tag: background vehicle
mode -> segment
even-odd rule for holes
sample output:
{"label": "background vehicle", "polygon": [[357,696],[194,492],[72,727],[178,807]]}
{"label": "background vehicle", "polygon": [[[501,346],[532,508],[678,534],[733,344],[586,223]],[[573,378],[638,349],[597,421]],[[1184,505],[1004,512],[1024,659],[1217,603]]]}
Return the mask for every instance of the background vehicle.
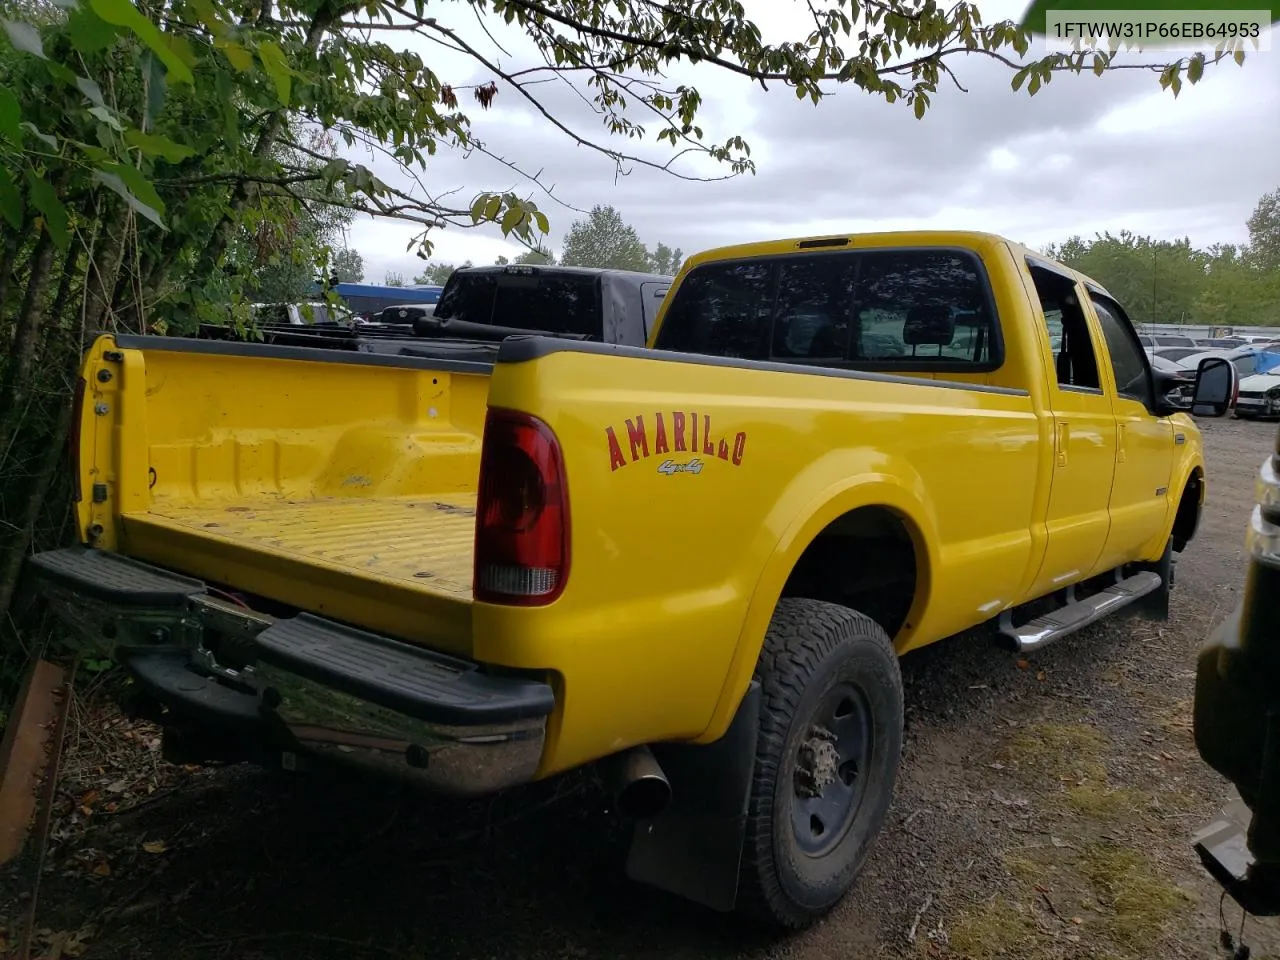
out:
{"label": "background vehicle", "polygon": [[[652,279],[583,273],[457,271],[457,304],[442,296],[435,317],[482,331],[505,302],[531,304],[530,325],[559,324],[556,336],[510,336],[489,362],[167,338],[101,337],[87,356],[80,387],[77,523],[85,546],[36,555],[29,569],[70,625],[130,670],[165,727],[165,751],[186,761],[246,759],[292,767],[319,760],[362,766],[441,792],[475,796],[601,761],[616,785],[618,810],[638,820],[627,870],[633,877],[709,905],[796,927],[822,916],[850,887],[889,809],[902,744],[901,654],[985,622],[1013,651],[1031,651],[1123,608],[1166,616],[1173,558],[1194,536],[1206,484],[1198,429],[1166,396],[1170,375],[1152,370],[1120,305],[1093,280],[987,233],[924,232],[783,240],[711,251],[691,258],[665,297],[647,348],[616,342],[619,320],[644,321],[627,307],[596,341],[586,307],[612,289],[645,290]],[[1200,367],[1191,412],[1222,416],[1235,382],[1231,363],[1211,358]]]}
{"label": "background vehicle", "polygon": [[1153,356],[1162,358],[1175,363],[1191,356],[1205,352],[1205,348],[1197,345],[1195,346],[1163,347],[1158,347],[1151,351]]}
{"label": "background vehicle", "polygon": [[437,285],[412,285],[397,287],[382,285],[346,282],[335,284],[332,289],[344,302],[352,313],[366,318],[388,307],[408,302],[437,303],[444,288]]}
{"label": "background vehicle", "polygon": [[1280,415],[1280,349],[1260,350],[1254,358],[1253,371],[1242,378],[1236,408],[1236,416],[1242,418],[1267,418]]}
{"label": "background vehicle", "polygon": [[514,334],[533,332],[618,344],[643,345],[647,340],[658,311],[673,281],[670,276],[608,269],[553,266],[505,265],[501,266],[459,268],[453,272],[433,313],[414,322],[415,333],[427,337],[453,337],[498,341]]}

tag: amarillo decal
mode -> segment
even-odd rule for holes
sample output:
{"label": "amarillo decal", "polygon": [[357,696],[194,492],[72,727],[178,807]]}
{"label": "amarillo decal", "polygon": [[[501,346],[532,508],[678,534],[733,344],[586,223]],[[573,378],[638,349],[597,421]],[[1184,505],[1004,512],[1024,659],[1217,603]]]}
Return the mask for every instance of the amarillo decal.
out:
{"label": "amarillo decal", "polygon": [[[695,412],[674,411],[669,413],[657,412],[650,417],[640,414],[625,420],[624,425],[616,430],[612,425],[605,428],[609,452],[611,471],[653,456],[663,456],[658,472],[669,475],[677,473],[701,473],[704,463],[698,457],[717,458],[738,467],[742,463],[747,437],[746,431],[738,431],[730,440],[713,432],[712,416]],[[674,453],[686,453],[695,456],[682,463],[670,456]]]}

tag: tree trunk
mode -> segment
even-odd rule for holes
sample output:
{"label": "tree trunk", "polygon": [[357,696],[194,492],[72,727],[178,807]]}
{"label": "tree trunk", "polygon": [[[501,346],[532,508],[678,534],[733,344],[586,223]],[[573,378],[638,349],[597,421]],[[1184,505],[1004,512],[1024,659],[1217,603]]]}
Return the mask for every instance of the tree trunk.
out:
{"label": "tree trunk", "polygon": [[114,295],[118,275],[126,246],[127,213],[123,213],[113,221],[108,215],[103,219],[104,227],[97,238],[101,243],[101,250],[96,245],[86,268],[86,292],[85,329],[97,332],[102,330],[107,315],[114,306]]}
{"label": "tree trunk", "polygon": [[0,622],[7,616],[20,576],[24,560],[31,544],[45,499],[65,449],[65,442],[71,419],[71,404],[68,399],[62,403],[53,434],[45,446],[35,475],[31,478],[26,500],[21,515],[15,519],[16,531],[12,534],[0,555]]}
{"label": "tree trunk", "polygon": [[44,289],[55,251],[46,230],[33,250],[31,271],[25,295],[19,312],[3,384],[0,388],[0,463],[2,463],[24,412],[25,403],[31,387],[31,374],[37,353],[43,316],[41,309]]}
{"label": "tree trunk", "polygon": [[21,239],[19,235],[15,234],[6,241],[0,253],[0,345],[7,345],[9,340],[7,328],[8,324],[4,321],[4,307],[18,252],[21,245]]}

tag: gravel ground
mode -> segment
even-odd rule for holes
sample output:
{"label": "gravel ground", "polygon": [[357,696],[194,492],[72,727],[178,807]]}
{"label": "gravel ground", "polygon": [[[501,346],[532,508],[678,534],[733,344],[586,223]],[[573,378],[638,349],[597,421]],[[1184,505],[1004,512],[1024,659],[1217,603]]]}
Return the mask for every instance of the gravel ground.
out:
{"label": "gravel ground", "polygon": [[[1219,892],[1200,869],[1188,839],[1229,797],[1227,785],[1198,761],[1190,732],[1195,646],[1234,603],[1243,568],[1241,546],[1257,468],[1271,445],[1275,426],[1231,420],[1204,424],[1211,492],[1198,538],[1179,561],[1172,617],[1166,624],[1127,619],[1083,631],[1022,662],[980,637],[959,637],[903,658],[909,719],[903,770],[888,823],[853,894],[823,923],[791,939],[765,940],[733,921],[624,880],[622,835],[589,780],[573,777],[479,805],[429,804],[346,782],[288,778],[246,769],[199,771],[159,763],[154,728],[118,717],[103,696],[77,703],[75,731],[38,902],[42,949],[51,957],[273,960],[388,958],[760,958],[1162,958],[1218,958]],[[29,890],[29,863],[0,875],[0,935],[14,941]],[[1280,923],[1250,919],[1245,934],[1255,957],[1280,956]],[[1241,913],[1228,902],[1226,920],[1236,929]]]}

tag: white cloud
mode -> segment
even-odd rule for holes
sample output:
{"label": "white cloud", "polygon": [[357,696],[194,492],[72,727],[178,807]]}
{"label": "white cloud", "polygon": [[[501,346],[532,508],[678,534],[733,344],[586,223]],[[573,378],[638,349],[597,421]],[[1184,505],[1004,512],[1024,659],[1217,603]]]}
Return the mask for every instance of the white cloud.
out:
{"label": "white cloud", "polygon": [[[1261,194],[1280,185],[1280,57],[1255,52],[1241,69],[1228,62],[1209,69],[1199,86],[1184,85],[1179,98],[1159,89],[1155,74],[1138,71],[1056,77],[1033,98],[1010,90],[1010,70],[985,59],[970,57],[953,64],[968,93],[942,88],[924,119],[849,87],[815,107],[779,84],[764,93],[758,85],[709,66],[682,67],[672,81],[696,83],[705,98],[700,121],[711,141],[741,133],[751,144],[758,174],[719,182],[687,182],[636,164],[622,177],[609,159],[556,130],[510,87],[500,85],[494,110],[467,104],[476,135],[489,149],[534,173],[572,208],[612,203],[650,245],[659,241],[691,251],[745,239],[918,226],[988,229],[1033,245],[1118,228],[1204,244],[1245,240],[1244,221]],[[442,150],[419,178],[435,192],[457,189],[448,202],[464,208],[480,190],[512,188],[533,194],[552,221],[552,243],[557,246],[577,213],[541,194],[509,169],[478,153],[466,158]],[[366,219],[352,225],[349,243],[363,254],[369,280],[381,280],[386,269],[412,276],[422,263],[404,248],[417,230],[400,224]],[[520,250],[495,229],[448,229],[434,233],[435,259],[483,263]],[[606,143],[608,135],[574,89],[553,81],[537,87],[537,95],[559,119],[583,136]],[[462,4],[468,19],[457,28],[508,70],[535,63],[530,42],[501,24],[490,29],[511,55],[497,52]],[[444,81],[460,87],[490,79],[483,66],[408,34],[411,43]],[[758,0],[747,5],[769,40],[794,33],[805,8],[795,0]],[[999,0],[981,5],[987,22],[1021,14],[1022,2]],[[665,162],[668,147],[614,144]],[[408,188],[386,161],[374,160],[378,175]]]}

